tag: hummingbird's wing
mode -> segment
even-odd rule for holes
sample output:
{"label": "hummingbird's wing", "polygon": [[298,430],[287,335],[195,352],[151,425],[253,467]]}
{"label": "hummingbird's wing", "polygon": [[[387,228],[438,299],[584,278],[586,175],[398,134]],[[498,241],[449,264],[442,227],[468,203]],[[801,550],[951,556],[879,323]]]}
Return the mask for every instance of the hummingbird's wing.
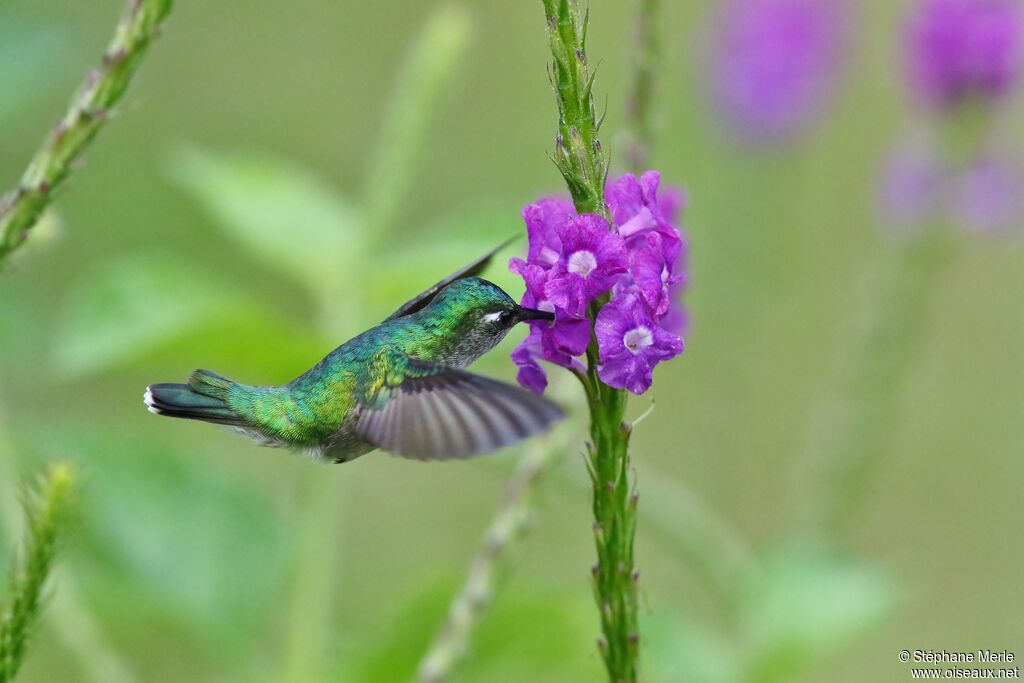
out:
{"label": "hummingbird's wing", "polygon": [[361,408],[356,431],[362,439],[386,451],[405,457],[424,460],[463,458],[491,452],[546,430],[565,416],[561,408],[546,398],[512,385],[448,366],[411,359],[403,380],[396,385],[381,388],[370,404]]}
{"label": "hummingbird's wing", "polygon": [[387,318],[385,322],[411,314],[427,306],[437,293],[453,282],[457,280],[478,275],[486,269],[490,261],[496,253],[507,246],[518,238],[514,237],[507,240],[475,261],[453,273],[406,302]]}

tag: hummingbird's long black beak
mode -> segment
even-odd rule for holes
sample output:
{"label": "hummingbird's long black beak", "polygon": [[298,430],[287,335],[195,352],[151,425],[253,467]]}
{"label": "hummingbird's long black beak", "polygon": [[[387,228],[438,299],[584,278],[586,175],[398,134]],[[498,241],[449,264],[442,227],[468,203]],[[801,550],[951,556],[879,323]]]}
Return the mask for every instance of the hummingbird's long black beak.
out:
{"label": "hummingbird's long black beak", "polygon": [[537,320],[554,321],[554,313],[537,309],[522,307],[518,308],[518,316],[520,321],[528,321]]}

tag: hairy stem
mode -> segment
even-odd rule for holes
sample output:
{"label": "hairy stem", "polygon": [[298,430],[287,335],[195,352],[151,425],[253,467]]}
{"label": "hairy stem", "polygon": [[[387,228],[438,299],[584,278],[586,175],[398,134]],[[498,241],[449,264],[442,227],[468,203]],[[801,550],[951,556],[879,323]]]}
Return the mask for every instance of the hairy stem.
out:
{"label": "hairy stem", "polygon": [[[135,678],[128,664],[118,656],[98,623],[86,607],[75,575],[66,568],[59,572],[60,592],[55,596],[51,607],[50,619],[66,649],[74,654],[80,664],[83,678],[98,683],[133,683]],[[8,426],[5,422],[3,406],[0,402],[0,530],[9,538],[14,539],[19,532],[19,511],[15,501],[15,483],[18,479],[13,448],[7,439]]]}
{"label": "hairy stem", "polygon": [[586,34],[589,15],[581,15],[578,0],[543,0],[545,9],[550,47],[553,58],[549,74],[555,93],[559,111],[559,120],[554,162],[564,177],[577,210],[582,213],[597,213],[608,217],[604,194],[607,166],[598,136],[601,120],[597,114],[592,91],[594,75],[588,65],[586,53]]}
{"label": "hairy stem", "polygon": [[656,70],[660,52],[656,29],[661,5],[660,0],[637,0],[637,13],[634,31],[635,37],[631,78],[626,100],[625,115],[625,129],[623,133],[621,147],[627,168],[636,174],[645,170],[652,143],[654,131],[652,104]]}
{"label": "hairy stem", "polygon": [[34,156],[16,188],[0,199],[0,266],[8,255],[24,243],[30,231],[51,201],[57,189],[70,174],[76,160],[109,118],[111,110],[122,97],[149,46],[158,34],[160,26],[172,8],[173,0],[129,0],[99,67],[90,72],[74,97],[68,110]]}
{"label": "hairy stem", "polygon": [[58,549],[58,542],[67,524],[74,478],[71,466],[59,464],[50,467],[34,487],[27,492],[24,505],[27,527],[21,554],[10,574],[10,590],[5,603],[0,606],[0,683],[6,683],[15,677],[23,663],[27,643],[41,609],[41,594]]}
{"label": "hairy stem", "polygon": [[[591,441],[588,447],[587,463],[593,486],[593,524],[598,562],[592,569],[595,599],[599,610],[603,635],[597,643],[612,683],[631,683],[637,680],[639,644],[637,608],[637,580],[633,552],[638,497],[632,484],[628,449],[631,429],[623,420],[626,403],[626,392],[604,385],[597,376],[598,352],[596,340],[593,336],[587,350]],[[601,125],[593,99],[593,75],[589,69],[586,50],[587,15],[581,15],[578,0],[543,0],[552,57],[551,78],[559,111],[559,129],[554,160],[565,180],[578,213],[596,213],[610,217],[603,196],[608,167],[597,135]],[[602,302],[592,304],[589,316],[593,323]]]}
{"label": "hairy stem", "polygon": [[495,578],[500,562],[511,544],[521,536],[527,528],[530,517],[530,494],[557,454],[563,450],[564,444],[555,444],[545,441],[533,445],[520,461],[515,472],[508,482],[504,497],[484,536],[483,544],[472,563],[464,585],[450,605],[447,618],[421,662],[416,677],[417,683],[438,683],[448,679],[469,644],[473,630],[493,598]]}

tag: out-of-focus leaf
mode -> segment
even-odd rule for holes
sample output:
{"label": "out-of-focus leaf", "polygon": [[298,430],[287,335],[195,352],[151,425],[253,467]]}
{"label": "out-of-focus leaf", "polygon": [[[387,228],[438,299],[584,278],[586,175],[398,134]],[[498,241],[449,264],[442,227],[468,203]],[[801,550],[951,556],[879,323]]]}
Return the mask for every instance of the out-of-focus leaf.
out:
{"label": "out-of-focus leaf", "polygon": [[895,588],[884,572],[876,568],[854,563],[814,541],[784,542],[769,551],[750,576],[737,603],[741,606],[747,646],[746,679],[754,683],[770,683],[792,680],[822,659],[841,650],[885,618],[894,606]]}
{"label": "out-of-focus leaf", "polygon": [[644,653],[646,675],[652,683],[674,683],[679,680],[691,683],[738,683],[740,679],[740,664],[737,659],[735,645],[723,637],[679,617],[674,618],[664,614],[656,614],[645,617],[643,625],[647,647]]}
{"label": "out-of-focus leaf", "polygon": [[87,464],[88,476],[81,550],[93,565],[104,569],[92,578],[92,589],[106,596],[93,606],[118,610],[118,614],[99,614],[100,619],[142,620],[142,624],[168,616],[190,626],[205,639],[213,635],[219,649],[227,639],[241,647],[280,604],[276,598],[286,578],[291,544],[284,515],[246,479],[219,463],[184,459],[162,444],[138,439],[129,443],[104,430],[102,434],[78,431],[74,447]]}
{"label": "out-of-focus leaf", "polygon": [[546,590],[536,585],[519,587],[510,585],[506,587],[500,586],[491,613],[482,623],[464,665],[467,681],[580,681],[598,680],[602,669],[596,649],[595,633],[598,628],[593,611],[592,596],[585,592]]}
{"label": "out-of-focus leaf", "polygon": [[136,357],[189,333],[197,325],[219,317],[231,318],[260,309],[261,305],[218,276],[183,259],[164,254],[146,254],[107,263],[76,288],[68,304],[55,350],[55,361],[58,370],[70,376],[94,372],[118,362]]}
{"label": "out-of-focus leaf", "polygon": [[[466,656],[458,665],[452,680],[503,683],[515,681],[561,681],[594,680],[600,669],[591,634],[592,624],[591,605],[586,594],[554,594],[536,589],[509,589],[502,592],[475,632]],[[412,680],[417,667],[436,631],[444,621],[450,598],[458,582],[433,581],[412,599],[403,601],[403,608],[370,647],[360,646],[357,651],[344,653],[343,674],[337,680],[370,683],[386,683]]]}
{"label": "out-of-focus leaf", "polygon": [[171,171],[174,180],[197,200],[239,245],[268,265],[288,275],[317,295],[344,281],[348,270],[362,258],[364,239],[358,228],[359,218],[357,211],[320,177],[306,169],[265,154],[221,154],[189,147],[172,158]]}
{"label": "out-of-focus leaf", "polygon": [[50,71],[68,42],[57,32],[21,24],[8,12],[0,12],[0,93],[3,93],[4,103],[0,108],[0,124],[59,83],[53,79],[39,77]]}

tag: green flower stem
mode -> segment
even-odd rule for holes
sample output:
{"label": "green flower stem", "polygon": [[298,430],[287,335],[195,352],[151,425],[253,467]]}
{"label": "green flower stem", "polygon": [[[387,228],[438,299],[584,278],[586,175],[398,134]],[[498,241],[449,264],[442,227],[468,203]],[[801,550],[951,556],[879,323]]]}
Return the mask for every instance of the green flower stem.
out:
{"label": "green flower stem", "polygon": [[70,173],[76,160],[109,118],[111,110],[122,97],[149,46],[158,34],[161,24],[172,8],[173,0],[129,0],[100,66],[88,75],[75,96],[66,114],[36,153],[22,177],[18,187],[0,199],[0,266],[10,253],[23,244],[29,233],[53,198],[55,192]]}
{"label": "green flower stem", "polygon": [[846,532],[857,517],[875,473],[889,451],[893,434],[899,423],[907,385],[925,348],[935,305],[933,294],[953,262],[955,247],[951,234],[937,231],[912,243],[881,251],[865,271],[859,298],[851,315],[853,328],[846,338],[848,347],[840,351],[841,362],[831,383],[833,394],[812,425],[807,456],[819,466],[813,468],[818,475],[813,483],[812,522],[831,538]]}
{"label": "green flower stem", "polygon": [[[634,566],[633,550],[638,497],[630,477],[629,439],[632,427],[624,423],[626,392],[605,385],[597,376],[598,354],[596,339],[592,338],[587,351],[587,394],[591,420],[587,462],[593,486],[593,522],[598,562],[592,569],[594,592],[601,619],[603,636],[597,643],[612,683],[631,683],[637,680],[639,644],[637,608],[637,573]],[[587,15],[581,15],[578,0],[543,0],[553,61],[550,74],[559,110],[559,125],[554,162],[563,175],[578,213],[595,213],[609,217],[604,195],[608,167],[598,138],[601,122],[593,102],[593,73],[589,70],[586,52]],[[604,300],[591,306],[589,317],[593,322]]]}
{"label": "green flower stem", "polygon": [[735,586],[738,578],[752,560],[753,554],[747,542],[725,520],[721,518],[693,491],[682,482],[670,476],[652,470],[652,465],[645,463],[644,505],[640,517],[644,524],[671,543],[688,562],[696,577],[702,581],[723,607],[731,609],[735,598]]}
{"label": "green flower stem", "polygon": [[577,210],[582,213],[595,213],[608,217],[604,199],[604,188],[608,169],[598,137],[601,121],[597,115],[592,92],[594,75],[589,68],[586,55],[586,36],[588,15],[581,15],[578,0],[543,0],[553,61],[549,75],[555,91],[559,112],[558,132],[553,160],[565,179]]}
{"label": "green flower stem", "polygon": [[625,392],[599,383],[596,408],[591,414],[591,442],[588,446],[588,467],[594,489],[593,503],[594,531],[598,561],[592,569],[595,597],[599,609],[604,637],[598,644],[611,681],[636,681],[638,674],[639,633],[637,611],[637,584],[639,576],[634,566],[634,543],[638,497],[630,476],[629,438],[632,428],[623,421],[626,402]]}
{"label": "green flower stem", "polygon": [[511,544],[521,537],[528,527],[531,516],[529,503],[532,492],[558,453],[563,451],[567,444],[557,444],[546,440],[534,444],[520,460],[515,472],[507,483],[504,497],[484,536],[483,545],[473,560],[463,587],[450,605],[447,618],[421,662],[415,680],[419,683],[438,683],[448,679],[469,644],[473,630],[493,598],[495,579],[501,561]]}
{"label": "green flower stem", "polygon": [[75,476],[68,464],[57,464],[49,468],[36,485],[28,491],[24,504],[27,527],[21,555],[11,572],[9,596],[0,608],[0,683],[6,683],[14,679],[24,660],[27,642],[40,612],[42,589],[50,573],[58,548],[58,542],[67,525]]}
{"label": "green flower stem", "polygon": [[621,148],[628,168],[636,174],[645,170],[654,134],[653,114],[651,109],[657,65],[660,57],[660,47],[657,38],[657,28],[661,6],[660,0],[637,0],[637,10],[631,81],[627,95],[625,111],[625,129],[622,136]]}

